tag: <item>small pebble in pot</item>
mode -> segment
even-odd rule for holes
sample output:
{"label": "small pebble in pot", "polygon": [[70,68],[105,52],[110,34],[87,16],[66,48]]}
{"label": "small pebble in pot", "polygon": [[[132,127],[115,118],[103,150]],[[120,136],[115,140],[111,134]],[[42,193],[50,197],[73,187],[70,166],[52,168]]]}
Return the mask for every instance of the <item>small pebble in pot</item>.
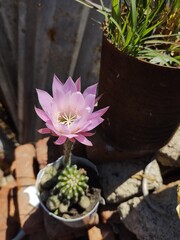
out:
{"label": "small pebble in pot", "polygon": [[90,200],[87,196],[83,195],[85,196],[82,196],[79,202],[79,206],[84,209],[87,209],[90,205]]}

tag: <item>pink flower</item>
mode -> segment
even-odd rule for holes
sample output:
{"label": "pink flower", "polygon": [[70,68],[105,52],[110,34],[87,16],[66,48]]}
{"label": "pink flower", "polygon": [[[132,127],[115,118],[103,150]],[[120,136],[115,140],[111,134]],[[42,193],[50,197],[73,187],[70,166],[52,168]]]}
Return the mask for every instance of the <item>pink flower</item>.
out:
{"label": "pink flower", "polygon": [[90,131],[103,122],[104,119],[100,117],[107,111],[109,107],[106,107],[97,111],[93,112],[95,104],[98,100],[96,98],[96,94],[97,84],[93,85],[89,87],[81,94],[81,82],[80,77],[75,83],[70,76],[64,84],[54,75],[53,81],[52,88],[53,97],[43,90],[37,89],[38,99],[42,109],[36,108],[35,106],[35,110],[38,116],[45,122],[46,128],[39,129],[38,131],[43,134],[51,134],[59,138],[54,143],[59,145],[64,143],[68,137],[72,141],[76,140],[84,144],[92,147],[92,143],[85,137],[93,135]]}

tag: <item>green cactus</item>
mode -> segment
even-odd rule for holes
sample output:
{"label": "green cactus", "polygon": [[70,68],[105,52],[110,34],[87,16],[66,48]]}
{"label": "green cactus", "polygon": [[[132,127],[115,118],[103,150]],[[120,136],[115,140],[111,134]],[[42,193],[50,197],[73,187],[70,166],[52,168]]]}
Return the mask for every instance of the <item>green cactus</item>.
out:
{"label": "green cactus", "polygon": [[84,195],[85,196],[82,196],[79,202],[79,206],[83,209],[87,209],[90,205],[90,201],[89,197],[88,197]]}
{"label": "green cactus", "polygon": [[65,199],[69,201],[76,202],[80,199],[81,196],[85,195],[88,189],[88,183],[87,185],[88,180],[88,176],[86,174],[85,170],[77,168],[77,165],[67,165],[61,173],[58,178],[58,182],[54,188],[54,190],[59,190],[59,196],[63,199]]}
{"label": "green cactus", "polygon": [[42,188],[47,189],[51,188],[54,184],[56,180],[57,170],[54,166],[51,165],[47,167],[42,177],[41,176],[41,180],[40,183]]}
{"label": "green cactus", "polygon": [[56,195],[52,196],[51,196],[47,199],[46,204],[47,208],[52,211],[56,210],[59,206],[60,205],[60,201],[58,196]]}
{"label": "green cactus", "polygon": [[86,172],[83,168],[78,168],[77,165],[72,165],[71,158],[71,152],[73,147],[73,143],[68,138],[64,145],[64,156],[61,167],[59,167],[52,165],[48,167],[45,171],[43,175],[39,187],[40,195],[41,199],[44,203],[48,209],[56,215],[59,215],[65,217],[70,210],[72,215],[72,209],[76,209],[73,207],[78,204],[81,209],[83,210],[89,207],[90,203],[90,199],[87,196],[89,190],[88,181],[89,179]]}

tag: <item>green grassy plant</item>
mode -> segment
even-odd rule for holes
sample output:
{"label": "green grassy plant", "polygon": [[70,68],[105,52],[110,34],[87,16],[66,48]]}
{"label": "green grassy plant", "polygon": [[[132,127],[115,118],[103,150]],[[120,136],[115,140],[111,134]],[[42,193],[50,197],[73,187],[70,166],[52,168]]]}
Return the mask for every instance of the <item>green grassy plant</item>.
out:
{"label": "green grassy plant", "polygon": [[167,66],[180,67],[180,32],[179,28],[180,24],[180,0],[115,0],[111,0],[111,9],[106,8],[102,0],[99,0],[99,4],[96,4],[89,0],[75,0],[91,8],[93,8],[104,15],[105,21],[104,19],[103,29],[104,33],[112,44],[113,44],[120,50],[131,56],[157,64]]}

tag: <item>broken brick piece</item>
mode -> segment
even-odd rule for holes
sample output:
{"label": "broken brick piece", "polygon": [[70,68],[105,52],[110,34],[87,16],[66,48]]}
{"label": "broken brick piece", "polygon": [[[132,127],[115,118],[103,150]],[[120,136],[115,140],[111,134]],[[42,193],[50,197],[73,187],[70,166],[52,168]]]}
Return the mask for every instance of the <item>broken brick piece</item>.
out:
{"label": "broken brick piece", "polygon": [[100,224],[97,226],[95,226],[90,229],[89,228],[88,234],[89,240],[114,240],[116,239],[114,234],[110,226],[111,225],[105,224]]}
{"label": "broken brick piece", "polygon": [[15,150],[16,168],[16,176],[17,182],[19,186],[25,186],[34,185],[35,181],[35,177],[33,169],[35,154],[35,149],[33,145],[31,144],[25,144],[18,146]]}

